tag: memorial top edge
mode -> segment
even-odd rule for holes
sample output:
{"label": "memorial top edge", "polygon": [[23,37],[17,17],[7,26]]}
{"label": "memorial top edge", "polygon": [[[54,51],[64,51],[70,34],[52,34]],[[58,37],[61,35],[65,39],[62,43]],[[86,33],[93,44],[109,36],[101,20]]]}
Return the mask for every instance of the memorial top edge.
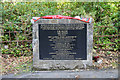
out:
{"label": "memorial top edge", "polygon": [[47,21],[48,24],[52,22],[53,24],[54,22],[59,24],[60,23],[64,23],[62,22],[67,23],[92,23],[93,21],[93,19],[91,18],[82,18],[79,16],[72,17],[68,16],[56,15],[46,15],[48,16],[36,17],[32,17],[31,22],[32,24],[37,23],[41,23],[45,24]]}
{"label": "memorial top edge", "polygon": [[40,19],[34,23],[41,24],[70,24],[73,23],[71,24],[80,23],[86,23],[87,25],[87,23],[79,20],[71,19]]}

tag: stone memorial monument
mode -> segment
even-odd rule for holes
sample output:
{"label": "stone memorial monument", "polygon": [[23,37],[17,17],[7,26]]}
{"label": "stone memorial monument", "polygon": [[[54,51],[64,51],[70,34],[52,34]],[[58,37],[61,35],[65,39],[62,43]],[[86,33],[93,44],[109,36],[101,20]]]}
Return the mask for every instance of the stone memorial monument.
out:
{"label": "stone memorial monument", "polygon": [[86,67],[87,65],[90,66],[92,65],[92,59],[93,41],[93,28],[92,23],[88,23],[75,19],[40,19],[35,22],[34,21],[33,28],[33,43],[32,41],[33,47],[33,67],[38,70],[52,70],[57,69],[61,70],[72,69],[78,69]]}

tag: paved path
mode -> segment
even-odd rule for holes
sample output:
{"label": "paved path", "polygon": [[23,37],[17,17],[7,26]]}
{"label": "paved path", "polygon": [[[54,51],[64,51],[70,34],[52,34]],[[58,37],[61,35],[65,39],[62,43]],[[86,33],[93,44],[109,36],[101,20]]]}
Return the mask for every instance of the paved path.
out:
{"label": "paved path", "polygon": [[72,71],[74,70],[59,71],[39,71],[26,73],[18,74],[17,75],[11,74],[2,76],[2,78],[77,78],[75,77],[80,78],[118,78],[118,70],[116,69],[114,70],[94,70],[90,71],[84,70],[76,70]]}

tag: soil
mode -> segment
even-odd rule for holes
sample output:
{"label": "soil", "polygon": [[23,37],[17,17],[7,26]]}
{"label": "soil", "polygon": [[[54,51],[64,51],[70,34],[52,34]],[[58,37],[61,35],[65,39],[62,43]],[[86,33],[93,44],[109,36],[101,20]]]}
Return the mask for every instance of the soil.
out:
{"label": "soil", "polygon": [[[0,70],[2,70],[0,74],[8,74],[12,73],[15,74],[19,73],[32,71],[32,60],[33,56],[25,56],[15,57],[11,55],[6,54],[2,54],[1,58],[1,62],[2,66]],[[108,52],[104,51],[99,51],[99,53],[96,53],[96,51],[94,51],[93,55],[95,55],[99,56],[99,60],[101,60],[101,61],[100,63],[96,62],[93,60],[93,66],[89,67],[89,70],[100,70],[113,69],[117,69],[118,67],[118,54],[119,52],[110,51],[109,53],[110,53],[109,55]]]}

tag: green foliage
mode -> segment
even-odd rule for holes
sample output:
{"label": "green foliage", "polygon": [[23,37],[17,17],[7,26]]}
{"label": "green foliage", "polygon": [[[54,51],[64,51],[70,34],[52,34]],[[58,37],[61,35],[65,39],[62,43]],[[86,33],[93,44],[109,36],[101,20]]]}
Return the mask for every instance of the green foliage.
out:
{"label": "green foliage", "polygon": [[[4,30],[5,32],[10,31],[19,31],[21,32],[14,34],[15,33],[11,33],[12,37],[11,36],[11,40],[31,40],[31,38],[29,36],[32,36],[31,34],[32,30],[32,24],[30,23],[30,19],[35,16],[37,17],[49,15],[56,15],[73,16],[71,17],[78,16],[83,16],[88,15],[93,17],[94,19],[94,26],[99,26],[105,25],[110,26],[120,26],[120,24],[119,20],[120,16],[119,17],[120,11],[119,2],[81,2],[13,2],[5,2],[3,3],[2,14],[2,21],[4,28]],[[24,45],[17,45],[16,41],[15,43],[14,41],[9,47],[12,49],[4,49],[4,44],[2,48],[2,53],[7,54],[13,54],[16,56],[23,54],[22,55],[29,53],[31,50],[27,49],[26,51],[25,47],[29,48],[32,47],[31,45],[26,42],[25,41]],[[98,44],[104,43],[105,44],[113,43],[117,44],[113,46],[109,45],[104,46],[106,45],[101,46],[103,49],[108,48],[114,48],[114,50],[118,50],[118,49],[120,45],[119,43],[118,45],[119,39],[113,39],[116,41],[111,41],[112,38],[106,37],[100,38],[98,41],[96,37],[94,37],[94,42]],[[101,28],[100,31],[100,35],[106,35],[118,34],[118,30],[119,28],[112,27],[110,28]],[[10,41],[9,34],[5,33],[3,39],[1,40],[6,41]],[[97,33],[99,29],[96,27],[94,29],[94,35],[99,35],[98,33]],[[27,33],[24,31],[28,31],[28,36],[26,36],[25,34]],[[94,46],[94,48],[98,48],[98,46]],[[9,43],[4,43],[7,45],[9,45]],[[16,35],[18,36],[15,36]]]}

